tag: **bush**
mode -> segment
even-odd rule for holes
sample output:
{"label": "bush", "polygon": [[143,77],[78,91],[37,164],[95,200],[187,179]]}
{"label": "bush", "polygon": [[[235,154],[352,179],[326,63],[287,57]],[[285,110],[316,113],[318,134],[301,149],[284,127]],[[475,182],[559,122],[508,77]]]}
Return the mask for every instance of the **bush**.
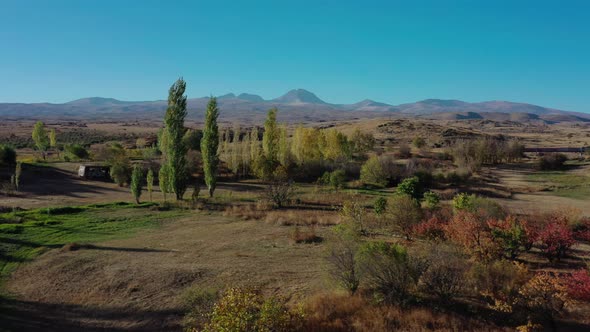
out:
{"label": "bush", "polygon": [[411,257],[403,246],[381,242],[369,242],[362,247],[359,254],[362,262],[363,272],[367,279],[369,286],[382,301],[389,304],[406,304],[412,300],[412,295],[416,288],[419,279],[425,268],[425,262],[417,257]]}
{"label": "bush", "polygon": [[416,236],[432,241],[443,241],[447,239],[446,235],[447,221],[437,216],[432,216],[432,217],[420,223],[415,226],[413,231]]}
{"label": "bush", "polygon": [[417,176],[404,179],[396,188],[396,193],[402,195],[406,195],[416,200],[422,199],[423,193],[423,189],[420,180]]}
{"label": "bush", "polygon": [[327,260],[329,266],[328,270],[332,278],[343,288],[348,291],[351,295],[355,293],[360,285],[361,277],[358,254],[359,243],[357,234],[348,230],[344,227],[337,227],[329,242]]}
{"label": "bush", "polygon": [[364,184],[369,185],[373,185],[379,187],[385,187],[388,183],[386,174],[378,157],[374,156],[366,161],[361,168],[360,179]]}
{"label": "bush", "polygon": [[297,226],[290,234],[290,239],[295,243],[312,243],[321,242],[322,238],[317,236],[315,231],[315,227],[313,225],[309,225],[306,230],[301,230],[301,228]]}
{"label": "bush", "polygon": [[356,200],[350,200],[344,202],[340,214],[343,220],[343,224],[349,227],[351,231],[359,235],[363,234],[365,232],[364,225],[364,221],[366,213],[364,207]]}
{"label": "bush", "polygon": [[203,331],[290,331],[298,327],[302,318],[300,315],[292,313],[288,310],[282,301],[276,298],[266,298],[262,296],[260,292],[252,290],[236,288],[229,288],[215,304],[211,313],[209,322],[204,327]]}
{"label": "bush", "polygon": [[541,157],[538,161],[537,166],[539,170],[560,170],[564,169],[564,164],[567,160],[567,157],[563,154],[553,153],[555,154],[548,154]]}
{"label": "bush", "polygon": [[575,242],[572,230],[568,226],[567,219],[563,217],[553,216],[540,232],[539,230],[536,240],[539,244],[541,249],[550,261],[557,259],[558,260],[564,257]]}
{"label": "bush", "polygon": [[548,272],[537,273],[533,278],[532,278],[519,290],[520,300],[520,304],[532,312],[540,315],[543,317],[550,317],[551,319],[562,312],[568,302],[567,293],[567,289],[559,279]]}
{"label": "bush", "polygon": [[218,299],[219,295],[217,290],[192,288],[183,294],[182,298],[186,308],[187,312],[184,318],[184,326],[188,328],[192,327],[194,328],[199,327],[199,328],[205,325],[207,321],[215,303]]}
{"label": "bush", "polygon": [[373,206],[374,210],[374,213],[378,215],[382,215],[386,210],[387,203],[387,199],[383,197],[378,197],[374,202]]}
{"label": "bush", "polygon": [[396,230],[400,232],[410,241],[411,236],[415,226],[422,220],[422,210],[419,205],[415,200],[408,196],[402,195],[404,196],[395,196],[392,200],[391,198],[384,220]]}
{"label": "bush", "polygon": [[463,211],[469,212],[477,216],[481,219],[491,219],[489,218],[501,219],[505,217],[506,213],[502,207],[497,203],[489,199],[472,194],[462,193],[458,193],[453,199],[452,203],[453,207],[456,212]]}
{"label": "bush", "polygon": [[479,217],[473,213],[465,211],[460,211],[453,216],[446,228],[446,233],[447,237],[457,244],[463,247],[466,252],[478,259],[482,259],[487,260],[499,258],[502,254],[502,248],[494,241],[486,220]]}
{"label": "bush", "polygon": [[110,175],[113,180],[121,187],[128,183],[129,183],[131,171],[131,166],[129,160],[126,158],[116,158],[111,165],[110,171]]}
{"label": "bush", "polygon": [[506,260],[500,260],[487,263],[479,263],[474,265],[469,273],[468,280],[471,280],[474,290],[488,302],[488,304],[492,309],[503,312],[512,312],[514,307],[517,303],[519,296],[519,290],[530,279],[528,271],[523,264],[511,262]]}
{"label": "bush", "polygon": [[438,208],[440,201],[440,196],[436,193],[431,191],[427,191],[429,192],[424,193],[423,197],[424,199],[424,203],[426,207],[427,208],[432,210]]}
{"label": "bush", "polygon": [[71,144],[65,146],[65,151],[67,155],[71,160],[88,159],[89,157],[89,152],[83,147],[77,144]]}
{"label": "bush", "polygon": [[319,180],[320,183],[324,185],[329,185],[334,189],[339,189],[343,188],[346,180],[346,174],[344,170],[339,169],[331,172],[325,172]]}
{"label": "bush", "polygon": [[574,272],[568,277],[566,279],[567,291],[570,297],[577,300],[585,301],[590,302],[590,271],[583,269]]}
{"label": "bush", "polygon": [[16,163],[16,159],[17,155],[15,150],[11,147],[6,145],[1,145],[0,143],[0,166],[7,166],[12,167],[17,164]]}
{"label": "bush", "polygon": [[426,141],[424,138],[420,136],[415,136],[412,142],[412,143],[416,148],[420,149],[426,146]]}
{"label": "bush", "polygon": [[429,257],[429,265],[420,278],[420,283],[425,293],[435,295],[440,301],[447,302],[460,295],[465,285],[464,279],[467,269],[464,259],[455,253],[440,246],[435,246]]}
{"label": "bush", "polygon": [[515,259],[524,247],[526,249],[529,240],[525,228],[520,221],[513,217],[508,217],[503,220],[492,220],[488,222],[493,239],[500,247],[504,252],[505,256],[510,259]]}
{"label": "bush", "polygon": [[411,157],[412,156],[411,152],[411,148],[406,144],[404,143],[400,144],[400,145],[396,154],[396,158],[397,157],[401,159],[406,159]]}

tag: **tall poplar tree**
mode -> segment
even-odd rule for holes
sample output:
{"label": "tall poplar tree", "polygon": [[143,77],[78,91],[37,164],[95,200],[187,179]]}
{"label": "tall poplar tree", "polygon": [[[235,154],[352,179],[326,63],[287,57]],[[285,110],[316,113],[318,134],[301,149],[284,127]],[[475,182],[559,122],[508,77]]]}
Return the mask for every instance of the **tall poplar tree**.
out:
{"label": "tall poplar tree", "polygon": [[201,149],[203,164],[203,170],[206,184],[208,188],[209,196],[212,197],[216,187],[219,158],[218,150],[219,140],[219,135],[217,121],[219,110],[217,106],[217,101],[215,97],[211,97],[208,103],[205,118],[205,122],[203,132],[203,137],[201,141]]}
{"label": "tall poplar tree", "polygon": [[280,134],[276,119],[278,110],[275,108],[273,108],[268,111],[267,118],[264,125],[263,146],[263,151],[266,158],[270,163],[274,163],[278,162],[279,142]]}
{"label": "tall poplar tree", "polygon": [[45,153],[48,148],[50,144],[48,135],[43,122],[39,121],[35,123],[34,128],[32,134],[32,139],[34,140],[36,148],[41,152],[44,160],[47,158]]}
{"label": "tall poplar tree", "polygon": [[181,200],[187,188],[188,177],[186,165],[186,158],[187,148],[183,142],[184,128],[184,121],[187,114],[187,97],[184,95],[186,87],[186,83],[181,77],[169,88],[168,107],[165,116],[165,127],[166,143],[164,147],[165,162],[168,166],[168,177],[171,190],[175,193],[177,200]]}

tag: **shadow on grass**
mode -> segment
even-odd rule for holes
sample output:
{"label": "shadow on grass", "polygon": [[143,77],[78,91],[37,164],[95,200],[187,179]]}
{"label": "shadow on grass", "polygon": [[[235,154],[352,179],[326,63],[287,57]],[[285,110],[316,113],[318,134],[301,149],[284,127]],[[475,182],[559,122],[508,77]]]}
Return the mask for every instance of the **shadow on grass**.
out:
{"label": "shadow on grass", "polygon": [[39,302],[17,300],[4,297],[0,297],[0,331],[122,331],[180,331],[182,328],[179,323],[184,313],[180,310],[142,310],[120,307],[102,307],[65,304],[55,304]]}

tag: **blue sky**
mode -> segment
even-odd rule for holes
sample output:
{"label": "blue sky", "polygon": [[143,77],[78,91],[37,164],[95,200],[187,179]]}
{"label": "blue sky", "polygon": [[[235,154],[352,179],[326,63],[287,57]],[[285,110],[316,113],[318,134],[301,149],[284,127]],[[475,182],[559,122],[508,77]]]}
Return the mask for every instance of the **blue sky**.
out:
{"label": "blue sky", "polygon": [[0,102],[63,102],[83,97],[100,96],[128,100],[165,99],[168,87],[181,75],[187,80],[189,97],[246,92],[256,93],[268,99],[276,97],[293,88],[306,88],[328,102],[351,103],[365,98],[395,104],[430,98],[457,99],[469,101],[502,100],[526,102],[573,111],[590,112],[590,2],[586,1],[213,1],[50,1],[0,0]]}

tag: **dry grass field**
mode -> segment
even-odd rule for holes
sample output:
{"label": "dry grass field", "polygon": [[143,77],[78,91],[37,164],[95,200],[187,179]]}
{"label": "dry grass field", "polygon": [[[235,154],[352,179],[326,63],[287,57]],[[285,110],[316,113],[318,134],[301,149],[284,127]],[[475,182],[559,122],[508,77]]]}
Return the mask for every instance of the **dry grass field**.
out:
{"label": "dry grass field", "polygon": [[[344,201],[356,201],[368,214],[369,233],[363,235],[367,241],[383,240],[416,249],[427,245],[422,239],[408,242],[385,228],[373,213],[373,204],[378,197],[394,199],[396,186],[379,189],[359,185],[357,180],[350,180],[338,190],[310,181],[295,184],[295,199],[285,208],[273,210],[263,203],[267,186],[263,181],[252,179],[238,180],[224,173],[213,198],[207,199],[203,189],[199,201],[169,205],[156,185],[153,196],[155,202],[135,207],[131,204],[111,204],[115,202],[133,202],[128,187],[120,187],[110,181],[96,181],[79,178],[76,173],[80,162],[64,162],[51,155],[48,162],[42,162],[32,149],[20,148],[19,159],[25,161],[20,191],[0,196],[2,228],[0,243],[2,265],[0,330],[15,331],[174,331],[183,330],[192,292],[205,289],[221,291],[230,287],[252,287],[262,290],[265,296],[277,296],[293,307],[303,304],[327,315],[337,316],[335,304],[329,304],[337,286],[331,276],[326,258],[336,226],[343,221],[340,211]],[[519,162],[483,167],[464,182],[432,188],[441,198],[441,204],[450,205],[455,194],[462,192],[477,194],[501,205],[512,215],[538,215],[554,211],[567,212],[579,218],[590,217],[590,163],[571,154],[566,170],[540,171],[535,167],[538,156],[530,155]],[[356,128],[375,136],[377,153],[394,156],[401,145],[410,144],[416,136],[426,138],[427,148],[412,147],[413,158],[396,158],[395,163],[402,169],[412,162],[427,160],[445,172],[457,168],[448,160],[436,160],[431,156],[447,152],[446,142],[452,138],[475,138],[487,135],[501,135],[520,140],[525,146],[554,147],[590,145],[590,127],[576,124],[543,125],[537,124],[493,123],[486,121],[433,121],[425,119],[372,119],[322,123],[321,128],[335,128],[350,136]],[[407,312],[397,308],[379,308],[382,317],[392,317],[400,329],[426,324],[436,330],[512,330],[516,324],[491,313],[481,304],[465,294],[457,304],[457,311],[419,303]],[[518,257],[533,272],[548,271],[564,275],[584,266],[584,261],[590,259],[589,243],[577,243],[568,257],[558,262],[548,262],[537,248]],[[154,123],[100,123],[84,123],[81,132],[107,133],[131,143],[137,138],[155,134],[161,125]],[[350,307],[349,317],[320,330],[392,330],[380,325],[365,325],[369,313],[358,308],[369,304],[336,291]],[[573,331],[588,328],[589,303],[578,303],[570,309],[569,316],[557,318],[562,330]],[[12,136],[27,139],[33,123],[4,123],[0,124],[3,139],[9,127]],[[80,129],[79,124],[63,123],[50,125],[63,132]],[[324,317],[307,322],[317,327]],[[141,201],[149,200],[145,190]],[[193,196],[190,188],[184,197]]]}

